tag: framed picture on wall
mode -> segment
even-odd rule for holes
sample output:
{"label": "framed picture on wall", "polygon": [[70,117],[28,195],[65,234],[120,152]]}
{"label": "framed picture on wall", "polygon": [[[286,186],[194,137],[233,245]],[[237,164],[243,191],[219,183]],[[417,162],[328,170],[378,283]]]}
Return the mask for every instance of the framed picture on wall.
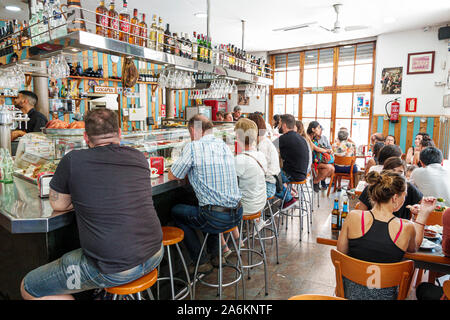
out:
{"label": "framed picture on wall", "polygon": [[246,96],[245,91],[239,91],[238,94],[238,105],[248,106],[249,104],[249,97]]}
{"label": "framed picture on wall", "polygon": [[407,74],[417,74],[434,73],[435,51],[429,51],[431,52],[426,52],[412,53],[408,54]]}
{"label": "framed picture on wall", "polygon": [[382,72],[382,77],[381,81],[382,87],[382,94],[401,94],[402,82],[402,77],[403,67],[395,67],[393,68],[384,68]]}

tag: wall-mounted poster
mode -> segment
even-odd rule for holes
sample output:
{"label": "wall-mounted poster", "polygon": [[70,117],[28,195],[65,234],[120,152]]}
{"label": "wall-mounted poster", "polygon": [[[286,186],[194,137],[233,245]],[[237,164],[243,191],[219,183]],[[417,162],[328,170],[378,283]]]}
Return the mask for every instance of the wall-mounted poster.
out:
{"label": "wall-mounted poster", "polygon": [[245,91],[239,91],[238,94],[238,105],[242,105],[247,106],[249,105],[249,97],[246,96]]}
{"label": "wall-mounted poster", "polygon": [[384,68],[382,72],[382,77],[381,81],[382,87],[382,94],[401,94],[402,80],[402,75],[403,67],[396,67],[394,68]]}
{"label": "wall-mounted poster", "polygon": [[428,52],[412,53],[408,54],[408,61],[407,74],[414,74],[433,73],[434,71],[435,52],[434,51]]}

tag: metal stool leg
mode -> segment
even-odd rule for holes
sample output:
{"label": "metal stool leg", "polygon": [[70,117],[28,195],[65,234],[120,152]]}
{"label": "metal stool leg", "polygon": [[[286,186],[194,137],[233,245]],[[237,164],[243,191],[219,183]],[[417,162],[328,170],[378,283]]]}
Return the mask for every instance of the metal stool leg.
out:
{"label": "metal stool leg", "polygon": [[193,282],[194,284],[192,292],[193,300],[195,300],[195,288],[197,280],[198,267],[199,265],[202,253],[206,244],[207,239],[209,235],[208,233],[207,233],[203,242],[199,255],[197,259],[196,265],[194,273],[194,277]]}
{"label": "metal stool leg", "polygon": [[267,261],[265,249],[264,244],[261,238],[260,233],[257,229],[255,223],[254,226],[254,230],[258,235],[259,240],[263,257],[264,266],[265,280],[265,294],[267,297],[268,293],[268,280],[267,265]]}
{"label": "metal stool leg", "polygon": [[[242,283],[243,291],[243,300],[246,300],[245,282],[245,278],[244,276],[242,267],[243,265],[240,252],[240,241],[238,246],[236,243],[236,241],[232,235],[231,237],[233,245],[233,246],[237,254],[237,267],[240,268],[241,274]],[[238,299],[238,281],[236,284],[236,299]]]}
{"label": "metal stool leg", "polygon": [[177,242],[175,245],[182,261],[183,266],[185,271],[189,293],[190,298],[192,299],[192,291],[190,278],[189,273],[184,257],[180,248]]}
{"label": "metal stool leg", "polygon": [[174,283],[173,274],[171,258],[170,250],[170,246],[167,246],[167,251],[169,266],[169,272],[170,282],[171,286],[172,300],[175,300],[175,292]]}
{"label": "metal stool leg", "polygon": [[268,205],[271,218],[271,222],[275,235],[276,246],[276,250],[277,264],[279,264],[279,260],[278,245],[278,232],[274,218],[273,211],[271,206],[270,201],[267,201],[267,205]]}

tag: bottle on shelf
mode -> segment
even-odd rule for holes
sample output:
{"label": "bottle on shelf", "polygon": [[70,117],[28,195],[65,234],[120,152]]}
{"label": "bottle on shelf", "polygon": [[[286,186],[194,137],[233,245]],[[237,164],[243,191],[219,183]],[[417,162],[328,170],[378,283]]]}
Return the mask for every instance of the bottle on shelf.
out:
{"label": "bottle on shelf", "polygon": [[339,229],[340,212],[339,207],[339,200],[337,199],[334,200],[334,206],[331,215],[331,229],[334,231],[340,230]]}
{"label": "bottle on shelf", "polygon": [[199,34],[197,37],[198,49],[198,61],[203,62],[204,62],[204,48],[202,38],[202,37],[204,37]]}
{"label": "bottle on shelf", "polygon": [[133,11],[133,17],[131,18],[130,27],[129,43],[132,44],[138,45],[139,43],[139,33],[140,35],[139,28],[138,9],[135,8]]}
{"label": "bottle on shelf", "polygon": [[125,42],[129,42],[130,34],[130,16],[128,8],[127,1],[123,0],[123,8],[119,15],[119,40]]}
{"label": "bottle on shelf", "polygon": [[38,9],[37,5],[36,0],[31,0],[30,9],[31,13],[31,17],[29,21],[30,28],[31,44],[34,46],[40,43],[39,28],[38,21],[39,23],[38,16]]}
{"label": "bottle on shelf", "polygon": [[176,56],[180,56],[181,54],[181,42],[179,38],[177,33],[173,33],[173,39],[174,53]]}
{"label": "bottle on shelf", "polygon": [[20,40],[22,49],[23,48],[30,47],[31,45],[31,40],[29,34],[30,30],[29,29],[27,22],[24,20],[21,27],[21,40]]}
{"label": "bottle on shelf", "polygon": [[148,47],[154,50],[157,50],[158,38],[158,29],[157,22],[156,18],[157,18],[156,14],[153,15],[153,20],[150,29],[150,35],[148,43]]}
{"label": "bottle on shelf", "polygon": [[164,51],[165,47],[164,45],[165,43],[165,31],[163,25],[163,21],[161,17],[159,19],[158,32],[157,36],[158,38],[158,42],[157,51]]}
{"label": "bottle on shelf", "polygon": [[119,40],[119,18],[118,13],[115,9],[115,4],[114,0],[112,0],[109,7],[108,14],[108,37],[114,39]]}
{"label": "bottle on shelf", "polygon": [[181,31],[179,40],[180,44],[180,56],[185,58],[187,57],[186,52],[186,40],[185,36],[183,32],[182,33]]}
{"label": "bottle on shelf", "polygon": [[108,11],[106,7],[105,6],[105,1],[101,0],[99,5],[96,9],[96,34],[100,35],[105,37],[108,36]]}
{"label": "bottle on shelf", "polygon": [[170,31],[170,24],[166,24],[166,29],[164,33],[164,52],[166,53],[173,54],[175,53],[174,40]]}
{"label": "bottle on shelf", "polygon": [[139,45],[143,47],[148,47],[148,27],[146,22],[145,21],[146,16],[145,13],[142,13],[141,16],[141,20],[139,23]]}
{"label": "bottle on shelf", "polygon": [[193,60],[197,61],[198,60],[198,48],[197,35],[195,31],[193,33],[192,48],[191,55]]}
{"label": "bottle on shelf", "polygon": [[212,64],[212,42],[210,37],[208,37],[207,43],[208,53],[207,57],[208,59],[208,63]]}
{"label": "bottle on shelf", "polygon": [[186,58],[191,59],[193,59],[192,54],[192,43],[191,41],[188,33],[185,33],[185,50]]}

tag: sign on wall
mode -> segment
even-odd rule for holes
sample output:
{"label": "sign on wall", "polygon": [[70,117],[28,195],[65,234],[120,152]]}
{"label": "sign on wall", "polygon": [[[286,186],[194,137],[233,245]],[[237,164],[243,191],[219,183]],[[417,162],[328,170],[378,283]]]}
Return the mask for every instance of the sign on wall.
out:
{"label": "sign on wall", "polygon": [[402,82],[402,75],[403,67],[395,67],[393,68],[384,68],[382,72],[382,77],[381,81],[382,87],[382,94],[401,94]]}
{"label": "sign on wall", "polygon": [[408,56],[407,74],[416,74],[433,73],[434,69],[435,51],[430,52],[410,53]]}

